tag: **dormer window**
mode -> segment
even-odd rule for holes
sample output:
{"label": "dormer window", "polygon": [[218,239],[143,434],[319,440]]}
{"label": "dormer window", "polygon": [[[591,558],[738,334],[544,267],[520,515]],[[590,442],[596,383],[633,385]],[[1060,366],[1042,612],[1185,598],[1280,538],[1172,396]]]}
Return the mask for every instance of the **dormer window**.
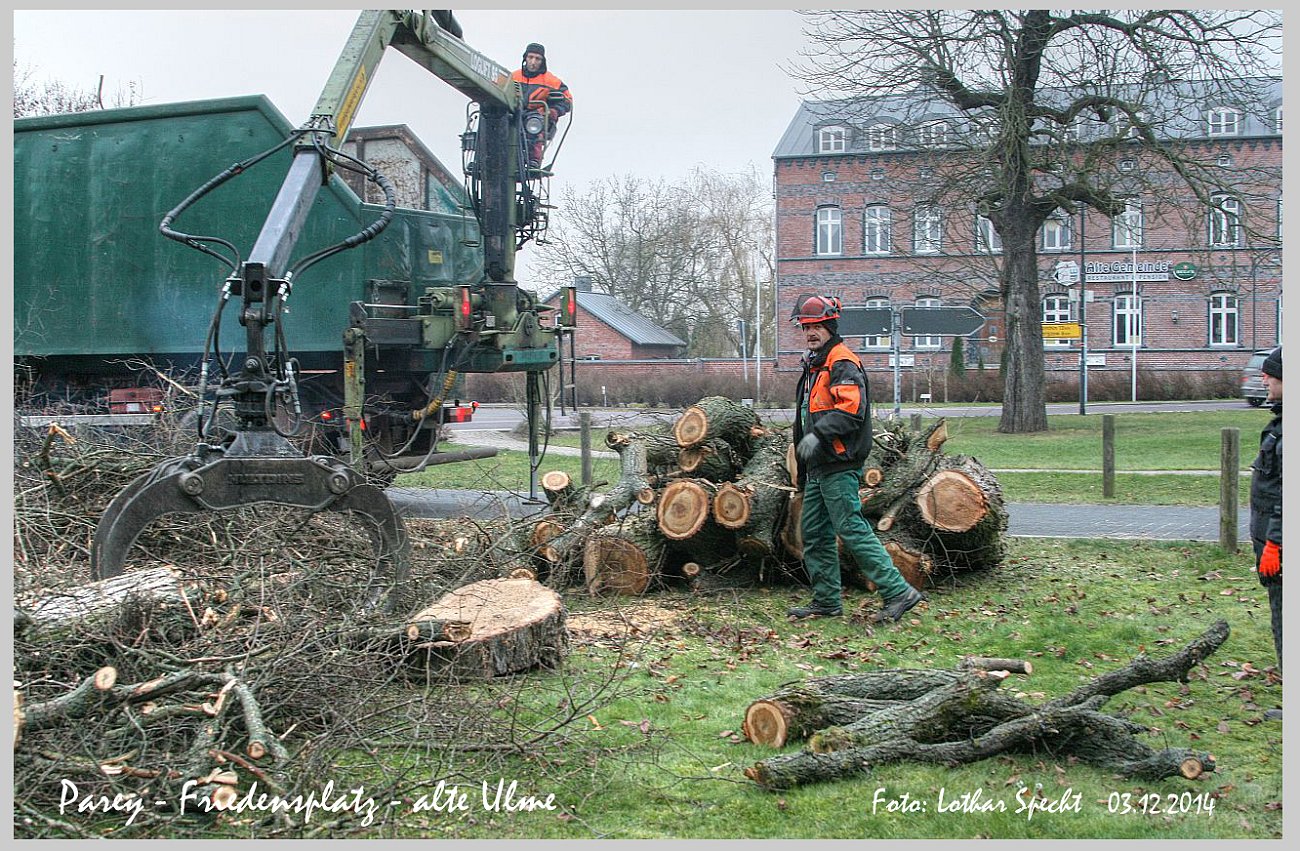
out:
{"label": "dormer window", "polygon": [[1240,135],[1240,111],[1230,107],[1213,107],[1206,113],[1207,125],[1207,135],[1211,137],[1232,136]]}
{"label": "dormer window", "polygon": [[940,120],[924,123],[917,129],[917,139],[920,147],[929,148],[938,148],[945,147],[948,142],[948,122]]}
{"label": "dormer window", "polygon": [[818,153],[838,153],[845,152],[847,148],[847,128],[837,125],[821,127],[818,132]]}
{"label": "dormer window", "polygon": [[889,151],[896,150],[898,146],[896,127],[888,124],[876,124],[867,129],[868,150],[873,151]]}

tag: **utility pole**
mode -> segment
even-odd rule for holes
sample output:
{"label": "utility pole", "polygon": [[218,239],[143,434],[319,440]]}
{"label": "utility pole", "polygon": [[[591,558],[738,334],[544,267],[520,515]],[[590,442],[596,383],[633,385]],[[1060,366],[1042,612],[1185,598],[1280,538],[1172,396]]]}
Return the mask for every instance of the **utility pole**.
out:
{"label": "utility pole", "polygon": [[895,420],[901,420],[901,318],[900,311],[896,308],[891,307],[891,345],[893,357],[893,399],[894,403],[893,414]]}
{"label": "utility pole", "polygon": [[1080,201],[1079,216],[1079,318],[1081,337],[1079,369],[1080,373],[1080,387],[1079,410],[1080,415],[1087,415],[1088,385],[1087,357],[1088,345],[1088,333],[1086,319],[1087,285],[1086,278],[1086,265],[1084,239],[1085,235],[1085,221],[1087,205]]}

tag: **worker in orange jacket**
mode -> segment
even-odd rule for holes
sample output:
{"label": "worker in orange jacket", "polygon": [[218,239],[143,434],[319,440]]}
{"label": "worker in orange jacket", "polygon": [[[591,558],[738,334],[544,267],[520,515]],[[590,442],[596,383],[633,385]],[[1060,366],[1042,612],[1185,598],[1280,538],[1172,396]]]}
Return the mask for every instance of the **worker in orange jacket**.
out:
{"label": "worker in orange jacket", "polygon": [[797,406],[794,427],[798,485],[803,491],[801,522],[804,561],[814,594],[811,604],[789,608],[790,618],[833,617],[842,615],[841,584],[838,538],[883,598],[883,607],[870,618],[874,622],[897,621],[927,597],[905,581],[862,513],[859,492],[862,469],[872,448],[871,410],[866,377],[860,360],[837,334],[841,308],[837,297],[813,295],[799,301],[790,320],[801,325],[808,348],[796,392]]}
{"label": "worker in orange jacket", "polygon": [[521,68],[513,72],[512,79],[521,85],[526,109],[544,112],[547,117],[547,130],[545,136],[539,136],[530,142],[528,168],[539,168],[546,141],[553,137],[558,119],[572,110],[572,96],[566,84],[547,69],[544,45],[531,42],[524,50]]}

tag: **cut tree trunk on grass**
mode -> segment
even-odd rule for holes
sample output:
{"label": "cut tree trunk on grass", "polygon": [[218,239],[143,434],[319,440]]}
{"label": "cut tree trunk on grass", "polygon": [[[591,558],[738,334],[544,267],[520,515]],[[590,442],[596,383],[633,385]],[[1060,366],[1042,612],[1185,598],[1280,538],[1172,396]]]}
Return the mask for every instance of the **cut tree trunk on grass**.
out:
{"label": "cut tree trunk on grass", "polygon": [[120,620],[128,609],[173,610],[187,620],[191,619],[192,605],[197,604],[199,592],[192,587],[186,588],[180,572],[171,566],[124,572],[117,576],[91,582],[77,588],[49,595],[22,607],[16,615],[16,624],[24,634],[39,634],[44,638],[75,631],[82,634],[101,630]]}
{"label": "cut tree trunk on grass", "polygon": [[910,535],[901,530],[877,534],[894,565],[909,584],[919,590],[923,590],[929,586],[934,572],[934,560],[921,543],[917,541]]}
{"label": "cut tree trunk on grass", "polygon": [[665,559],[665,541],[658,531],[656,521],[648,512],[626,517],[623,522],[602,527],[589,536],[584,546],[583,563],[586,588],[590,594],[614,594],[635,596],[644,594],[663,572]]}
{"label": "cut tree trunk on grass", "polygon": [[451,592],[407,620],[409,624],[451,621],[469,623],[469,636],[459,641],[432,641],[417,649],[427,651],[414,657],[430,679],[445,678],[456,680],[489,678],[526,671],[536,667],[558,669],[569,650],[563,602],[556,592],[531,579],[488,579],[470,584]]}
{"label": "cut tree trunk on grass", "polygon": [[[1192,780],[1216,768],[1213,756],[1180,748],[1156,749],[1135,737],[1147,731],[1143,725],[1098,711],[1111,696],[1134,687],[1155,682],[1187,682],[1189,669],[1200,664],[1224,642],[1230,632],[1225,621],[1217,622],[1178,652],[1156,661],[1141,653],[1133,662],[1043,704],[1035,706],[996,690],[1009,671],[1017,666],[1032,670],[1023,660],[966,657],[955,672],[876,672],[811,680],[804,684],[815,695],[865,694],[875,701],[887,693],[899,702],[850,722],[822,728],[810,737],[808,750],[764,759],[744,771],[745,775],[767,789],[782,789],[869,773],[880,765],[905,760],[948,765],[971,762],[1003,754],[1051,752],[1058,758],[1073,758],[1129,778],[1156,780],[1179,776]],[[776,721],[766,721],[767,728],[779,726]]]}
{"label": "cut tree trunk on grass", "polygon": [[733,447],[743,462],[748,460],[754,429],[761,431],[760,420],[754,410],[723,396],[704,397],[689,408],[678,418],[673,427],[673,436],[680,447],[687,448],[696,446],[709,439],[722,439]]}
{"label": "cut tree trunk on grass", "polygon": [[848,724],[866,715],[899,705],[900,701],[874,700],[829,694],[796,685],[787,687],[772,695],[756,700],[746,709],[742,732],[750,742],[775,748],[783,747],[787,742],[805,739],[818,730],[835,725]]}

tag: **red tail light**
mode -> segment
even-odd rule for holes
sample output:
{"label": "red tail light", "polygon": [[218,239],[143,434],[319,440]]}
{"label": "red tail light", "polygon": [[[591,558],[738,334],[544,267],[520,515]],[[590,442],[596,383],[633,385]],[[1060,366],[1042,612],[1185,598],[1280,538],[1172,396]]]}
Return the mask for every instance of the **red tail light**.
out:
{"label": "red tail light", "polygon": [[320,417],[322,421],[327,422],[331,421],[334,417],[333,412],[326,410],[321,413]]}
{"label": "red tail light", "polygon": [[460,330],[470,330],[472,327],[472,300],[469,286],[460,286],[460,296],[457,315],[457,325]]}
{"label": "red tail light", "polygon": [[442,408],[443,423],[462,423],[471,422],[474,411],[478,403],[472,403],[470,407],[463,407],[459,406]]}
{"label": "red tail light", "polygon": [[563,293],[561,305],[561,323],[567,327],[576,327],[577,307],[577,292],[576,287],[565,287]]}

